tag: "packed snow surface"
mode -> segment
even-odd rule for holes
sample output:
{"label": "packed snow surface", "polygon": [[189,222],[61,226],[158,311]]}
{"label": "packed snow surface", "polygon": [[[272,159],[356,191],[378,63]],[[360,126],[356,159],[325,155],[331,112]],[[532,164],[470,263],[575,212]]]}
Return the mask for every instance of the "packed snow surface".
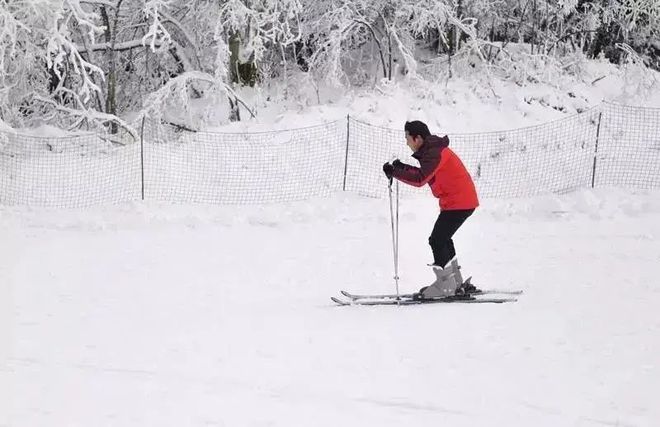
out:
{"label": "packed snow surface", "polygon": [[[0,206],[0,316],[0,426],[24,427],[55,426],[423,426],[659,426],[660,342],[660,192],[605,188],[523,199],[486,200],[454,237],[464,275],[472,275],[479,286],[525,290],[517,302],[498,305],[439,305],[396,307],[337,307],[328,299],[343,289],[365,293],[394,292],[392,242],[388,199],[370,199],[348,194],[302,202],[247,207],[183,206],[138,203],[84,210],[55,210]],[[400,200],[400,288],[406,293],[430,282],[434,274],[425,266],[432,258],[426,240],[437,214],[437,202],[426,194]]]}

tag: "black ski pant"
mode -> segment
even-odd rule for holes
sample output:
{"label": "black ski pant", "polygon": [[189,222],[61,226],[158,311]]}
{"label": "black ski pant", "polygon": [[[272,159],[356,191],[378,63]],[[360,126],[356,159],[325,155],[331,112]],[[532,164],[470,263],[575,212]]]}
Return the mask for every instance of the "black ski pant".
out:
{"label": "black ski pant", "polygon": [[434,264],[443,267],[456,255],[455,249],[452,237],[459,228],[474,211],[474,209],[468,210],[447,210],[441,211],[436,221],[432,232],[429,238],[429,243],[433,252]]}

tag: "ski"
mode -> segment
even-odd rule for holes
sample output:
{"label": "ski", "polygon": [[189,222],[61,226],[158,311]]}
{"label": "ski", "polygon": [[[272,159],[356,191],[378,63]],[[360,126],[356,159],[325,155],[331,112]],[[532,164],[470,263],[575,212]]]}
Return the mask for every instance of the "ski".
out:
{"label": "ski", "polygon": [[[355,294],[342,290],[341,294],[352,300],[373,299],[412,299],[415,294],[402,294],[398,295],[394,294]],[[520,295],[524,292],[522,290],[500,289],[484,289],[469,294],[474,296],[483,295],[495,294],[508,295]]]}
{"label": "ski", "polygon": [[344,296],[352,300],[365,299],[394,299],[398,298],[403,299],[412,299],[415,294],[398,294],[400,295],[394,294],[353,294],[345,290],[341,290],[340,293]]}
{"label": "ski", "polygon": [[487,289],[481,290],[481,289],[476,292],[470,294],[473,295],[484,295],[491,294],[512,295],[519,295],[523,294],[523,290],[507,289]]}
{"label": "ski", "polygon": [[346,301],[335,297],[331,297],[332,301],[341,306],[358,305],[374,306],[379,305],[416,305],[440,303],[497,303],[514,302],[518,300],[514,298],[479,298],[472,296],[457,296],[455,297],[449,297],[432,299],[416,300],[411,298],[399,299],[392,298],[370,299],[358,299]]}

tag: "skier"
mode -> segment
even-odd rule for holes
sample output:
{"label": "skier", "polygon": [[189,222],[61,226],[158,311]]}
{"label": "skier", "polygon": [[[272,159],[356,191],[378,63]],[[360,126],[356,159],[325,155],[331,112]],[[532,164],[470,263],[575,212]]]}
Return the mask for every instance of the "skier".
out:
{"label": "skier", "polygon": [[468,282],[463,283],[452,237],[457,230],[479,205],[477,194],[472,178],[460,159],[448,146],[450,139],[446,136],[441,137],[431,134],[426,124],[420,121],[405,122],[404,127],[407,145],[413,152],[412,156],[419,162],[420,167],[408,165],[397,159],[383,165],[383,170],[388,179],[394,178],[404,183],[417,187],[429,184],[433,195],[439,199],[440,211],[429,239],[434,259],[432,266],[436,275],[436,282],[419,290],[418,297],[424,299],[468,294],[477,290]]}

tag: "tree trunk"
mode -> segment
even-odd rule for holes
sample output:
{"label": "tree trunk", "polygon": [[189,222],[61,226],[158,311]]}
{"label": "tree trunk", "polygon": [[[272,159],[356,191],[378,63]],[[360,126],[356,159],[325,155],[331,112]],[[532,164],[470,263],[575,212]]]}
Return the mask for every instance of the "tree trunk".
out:
{"label": "tree trunk", "polygon": [[230,58],[230,77],[232,83],[248,85],[252,87],[256,84],[258,74],[256,64],[252,57],[246,62],[242,62],[240,53],[241,49],[241,36],[237,33],[232,33],[229,38]]}
{"label": "tree trunk", "polygon": [[[113,48],[114,43],[111,23],[107,13],[106,6],[101,6],[101,15],[105,26],[104,37],[108,47],[105,52],[108,65],[108,69],[106,73],[106,92],[105,113],[115,115],[117,110],[116,103],[116,85],[117,81],[116,74],[116,54]],[[110,122],[110,132],[113,134],[117,133],[118,127],[115,122]]]}
{"label": "tree trunk", "polygon": [[[460,30],[458,26],[454,26],[454,43],[455,41],[454,53],[459,51],[460,49],[461,35]],[[463,4],[462,0],[458,0],[457,2],[456,17],[459,22],[462,18],[463,8]]]}

